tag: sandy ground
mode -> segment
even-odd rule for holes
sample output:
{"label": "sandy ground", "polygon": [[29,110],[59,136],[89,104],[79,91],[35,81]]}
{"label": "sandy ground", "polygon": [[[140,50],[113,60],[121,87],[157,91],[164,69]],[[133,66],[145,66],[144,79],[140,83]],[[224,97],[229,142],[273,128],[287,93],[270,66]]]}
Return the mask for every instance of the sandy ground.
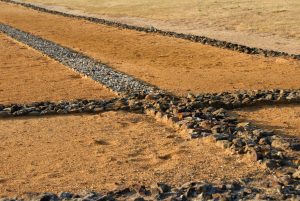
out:
{"label": "sandy ground", "polygon": [[173,130],[165,127],[146,115],[117,112],[110,112],[99,115],[69,116],[56,116],[37,118],[23,118],[0,120],[0,196],[12,196],[21,195],[27,192],[57,192],[64,191],[79,192],[83,190],[111,190],[120,185],[130,185],[138,183],[149,185],[161,181],[179,185],[189,181],[207,179],[211,181],[217,181],[221,179],[237,179],[248,176],[259,177],[263,175],[262,170],[252,162],[244,161],[238,156],[227,155],[221,148],[216,147],[214,143],[206,142],[200,139],[188,140],[178,134]]}
{"label": "sandy ground", "polygon": [[142,26],[154,26],[161,29],[187,33],[191,33],[234,42],[251,46],[277,50],[300,54],[300,21],[300,4],[298,0],[291,0],[287,1],[279,0],[255,0],[251,1],[247,0],[220,0],[222,1],[208,0],[203,1],[197,0],[182,1],[178,0],[166,0],[162,1],[158,0],[101,0],[103,1],[91,0],[87,1],[83,0],[21,0],[19,1],[34,3],[54,9],[77,14],[94,16]]}
{"label": "sandy ground", "polygon": [[252,122],[262,127],[269,129],[275,130],[278,134],[292,136],[300,138],[300,106],[289,105],[291,106],[279,106],[259,107],[251,108],[235,111],[241,118]]}
{"label": "sandy ground", "polygon": [[66,67],[50,59],[35,51],[24,46],[1,34],[0,35],[0,104],[17,103],[27,103],[39,101],[54,101],[85,98],[94,99],[105,99],[114,97],[115,95],[92,80],[87,78],[82,78],[81,75],[70,70]]}
{"label": "sandy ground", "polygon": [[182,95],[188,93],[231,91],[239,89],[259,89],[282,88],[298,88],[300,77],[300,62],[295,60],[288,60],[280,58],[266,58],[248,55],[178,39],[126,30],[122,30],[81,20],[72,19],[38,12],[30,9],[4,3],[0,3],[0,22],[6,23],[21,29],[54,41],[87,54],[117,69],[177,94]]}

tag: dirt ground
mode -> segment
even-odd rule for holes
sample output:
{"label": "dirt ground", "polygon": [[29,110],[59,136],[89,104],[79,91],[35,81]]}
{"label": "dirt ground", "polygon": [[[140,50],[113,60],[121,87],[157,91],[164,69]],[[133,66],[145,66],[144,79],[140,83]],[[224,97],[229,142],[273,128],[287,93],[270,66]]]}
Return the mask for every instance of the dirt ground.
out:
{"label": "dirt ground", "polygon": [[83,0],[20,0],[24,2],[36,3],[53,9],[85,15],[97,16],[102,18],[111,19],[137,25],[146,26],[154,26],[161,29],[187,33],[191,33],[234,42],[251,46],[273,49],[294,53],[300,53],[300,22],[300,4],[298,0],[291,0],[287,1],[279,0],[251,0],[221,0],[217,1],[213,0],[207,0],[203,1],[197,0],[182,1],[178,0],[166,0],[162,1],[158,0],[101,0],[103,1],[91,0],[87,1]]}
{"label": "dirt ground", "polygon": [[22,195],[27,192],[59,192],[64,191],[79,192],[86,189],[101,191],[111,190],[120,185],[144,184],[151,185],[161,181],[179,185],[189,181],[206,179],[214,182],[223,179],[237,179],[249,176],[259,177],[263,175],[262,170],[253,162],[244,161],[238,156],[227,155],[221,148],[216,147],[214,143],[206,142],[200,139],[192,140],[185,139],[173,130],[165,127],[146,115],[118,112],[109,112],[98,115],[56,116],[37,118],[19,118],[0,120],[0,197]]}
{"label": "dirt ground", "polygon": [[300,106],[292,105],[287,106],[269,106],[259,107],[244,109],[236,111],[236,112],[242,119],[253,122],[261,127],[274,130],[279,134],[284,135],[294,136],[295,137],[300,138]]}
{"label": "dirt ground", "polygon": [[80,77],[82,76],[76,73],[64,66],[21,44],[1,34],[0,35],[0,104],[19,103],[27,103],[41,101],[53,101],[88,98],[89,99],[105,99],[114,97],[116,96],[107,89],[103,88],[100,84],[96,84],[92,79]]}
{"label": "dirt ground", "polygon": [[164,37],[152,34],[148,34],[127,30],[122,30],[115,28],[96,24],[81,20],[72,19],[39,12],[18,6],[2,3],[0,3],[0,22],[6,23],[21,29],[54,41],[61,44],[85,53],[117,69],[177,94],[182,95],[192,92],[194,93],[230,91],[241,89],[299,88],[300,72],[300,62],[295,60],[289,60],[281,58],[266,58],[248,55],[178,39]]}
{"label": "dirt ground", "polygon": [[[121,112],[108,112],[96,115],[74,115],[13,118],[0,120],[0,197],[24,196],[32,192],[49,192],[58,193],[63,191],[80,192],[84,190],[107,191],[123,186],[128,186],[139,183],[148,186],[161,181],[174,185],[181,185],[188,181],[206,180],[213,182],[251,177],[259,181],[266,176],[265,171],[255,162],[251,162],[237,155],[231,155],[207,140],[199,139],[192,140],[146,115]],[[299,88],[300,72],[300,61],[281,58],[266,58],[242,54],[209,46],[198,44],[183,40],[119,29],[78,20],[42,13],[21,7],[0,2],[0,22],[5,23],[84,53],[91,56],[112,67],[179,95],[184,95],[190,92],[196,93],[229,91],[243,89]],[[83,78],[66,67],[15,41],[0,34],[0,103],[23,103],[37,101],[86,98],[110,98],[114,96],[111,92],[87,78]],[[253,108],[236,111],[243,118],[251,121],[263,127],[274,128],[279,132],[299,137],[300,126],[300,106],[276,107]],[[153,14],[167,21],[174,7],[167,7],[171,1],[165,1],[159,5],[164,8],[161,16]],[[196,9],[182,1],[176,9]],[[102,5],[110,7],[121,6],[113,1],[104,1]],[[298,38],[297,28],[291,33],[287,27],[290,38]],[[131,16],[150,15],[149,9],[139,14]],[[180,20],[181,15],[173,13],[174,20]],[[135,10],[140,11],[137,0],[130,1],[137,6]],[[287,6],[286,10],[277,13],[290,13],[291,8]],[[124,4],[119,8],[126,10],[129,4]],[[192,19],[195,12],[189,12],[188,18]],[[236,10],[237,8],[229,6],[228,10]],[[81,2],[75,0],[74,6]],[[213,9],[210,4],[206,10]],[[120,12],[121,17],[128,14]],[[275,34],[281,36],[281,30]],[[202,12],[201,7],[197,7],[198,11]],[[242,2],[241,7],[247,4]],[[292,26],[293,21],[287,26]]]}

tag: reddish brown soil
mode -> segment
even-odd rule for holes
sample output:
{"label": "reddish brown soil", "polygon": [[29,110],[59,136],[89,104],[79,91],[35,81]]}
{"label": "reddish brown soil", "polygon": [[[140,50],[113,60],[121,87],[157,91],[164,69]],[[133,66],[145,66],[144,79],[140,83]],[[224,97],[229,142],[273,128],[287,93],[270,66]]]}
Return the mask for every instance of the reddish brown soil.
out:
{"label": "reddish brown soil", "polygon": [[281,58],[265,58],[243,54],[179,39],[164,37],[157,35],[141,33],[135,31],[123,30],[79,20],[38,12],[33,10],[10,4],[0,3],[0,22],[6,23],[21,29],[54,41],[61,44],[85,53],[119,70],[135,76],[141,79],[180,95],[190,92],[198,93],[201,92],[211,92],[230,91],[238,89],[259,89],[282,88],[298,88],[300,77],[300,62],[295,60],[289,60]]}
{"label": "reddish brown soil", "polygon": [[84,78],[79,74],[33,50],[26,47],[1,34],[0,35],[0,104],[19,103],[27,103],[41,101],[54,101],[76,99],[82,99],[86,98],[91,99],[106,99],[114,97],[116,96],[107,89],[104,88],[99,84],[88,78]]}
{"label": "reddish brown soil", "polygon": [[102,191],[111,190],[121,185],[143,184],[150,185],[160,181],[176,185],[180,185],[185,182],[205,179],[215,182],[222,179],[237,179],[250,176],[260,178],[265,173],[253,162],[243,161],[240,157],[227,154],[220,148],[216,147],[214,143],[206,142],[200,139],[188,140],[181,136],[173,130],[165,127],[146,115],[118,112],[108,112],[100,115],[66,116],[56,116],[37,118],[19,118],[0,120],[0,196],[11,196],[22,195],[27,192],[59,192],[64,191],[79,192],[83,190],[93,190]]}

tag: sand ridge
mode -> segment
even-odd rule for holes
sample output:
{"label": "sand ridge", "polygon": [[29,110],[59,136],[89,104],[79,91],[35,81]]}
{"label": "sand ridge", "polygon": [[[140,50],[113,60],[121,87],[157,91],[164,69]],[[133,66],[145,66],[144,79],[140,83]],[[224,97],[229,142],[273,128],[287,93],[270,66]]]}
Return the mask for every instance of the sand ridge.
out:
{"label": "sand ridge", "polygon": [[170,38],[151,34],[147,34],[134,31],[120,29],[92,23],[82,20],[78,20],[39,12],[18,6],[0,3],[1,7],[6,8],[0,11],[0,21],[37,35],[82,52],[107,64],[112,67],[179,95],[183,95],[189,92],[197,93],[210,92],[231,91],[239,89],[259,89],[282,88],[298,88],[298,84],[300,79],[300,62],[295,60],[289,60],[281,58],[265,58],[243,54],[179,39]]}

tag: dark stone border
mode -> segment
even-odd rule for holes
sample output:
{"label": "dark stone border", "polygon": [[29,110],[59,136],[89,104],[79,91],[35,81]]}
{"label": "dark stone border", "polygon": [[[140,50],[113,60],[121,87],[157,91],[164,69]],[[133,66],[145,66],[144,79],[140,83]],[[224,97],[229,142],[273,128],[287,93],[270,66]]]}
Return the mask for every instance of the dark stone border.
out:
{"label": "dark stone border", "polygon": [[[146,187],[141,185],[137,185],[130,187],[117,189],[108,193],[88,192],[83,192],[78,194],[67,192],[62,192],[58,194],[49,193],[33,194],[29,194],[25,200],[48,201],[60,201],[64,200],[77,201],[105,201],[128,200],[132,201],[161,200],[183,201],[194,200],[220,200],[237,201],[242,199],[245,200],[253,200],[256,198],[262,200],[268,199],[269,197],[265,195],[261,195],[258,189],[245,186],[240,182],[232,181],[227,183],[223,182],[216,185],[203,181],[201,182],[190,182],[176,188],[164,183],[158,183],[154,186],[150,187]],[[2,201],[12,201],[21,200],[23,199],[0,199]]]}
{"label": "dark stone border", "polygon": [[0,31],[14,39],[31,47],[57,61],[65,65],[78,72],[90,77],[94,80],[101,83],[109,88],[114,91],[121,94],[142,93],[147,93],[162,92],[158,88],[151,85],[121,72],[117,71],[106,65],[99,62],[94,59],[87,56],[81,53],[53,42],[28,33],[4,24],[0,23]]}
{"label": "dark stone border", "polygon": [[51,115],[72,114],[76,114],[81,113],[79,114],[90,113],[98,113],[112,111],[120,111],[120,110],[133,112],[137,112],[142,113],[143,109],[141,101],[132,99],[130,100],[126,98],[114,98],[109,100],[88,100],[86,99],[69,101],[49,102],[37,102],[29,104],[18,104],[0,105],[0,118],[8,118],[24,116],[34,116]]}
{"label": "dark stone border", "polygon": [[44,8],[34,5],[28,3],[24,3],[18,2],[11,0],[0,0],[0,1],[14,4],[19,5],[36,10],[43,12],[69,17],[80,19],[82,19],[93,22],[119,28],[140,31],[138,32],[154,33],[165,36],[178,38],[200,43],[203,44],[221,48],[239,52],[248,54],[257,55],[261,55],[267,57],[286,57],[295,59],[300,60],[300,55],[291,54],[284,52],[277,51],[259,48],[251,47],[246,46],[233,43],[210,38],[203,36],[198,36],[196,35],[171,32],[160,30],[152,27],[150,28],[136,26],[108,20],[92,17],[70,14],[65,13]]}
{"label": "dark stone border", "polygon": [[186,97],[181,100],[187,103],[190,103],[190,107],[195,107],[193,108],[202,107],[207,107],[211,106],[217,108],[223,108],[228,110],[246,107],[265,105],[284,104],[300,104],[300,89],[274,89],[272,90],[243,90],[232,92],[226,92],[209,94],[204,94],[196,95],[190,94]]}

